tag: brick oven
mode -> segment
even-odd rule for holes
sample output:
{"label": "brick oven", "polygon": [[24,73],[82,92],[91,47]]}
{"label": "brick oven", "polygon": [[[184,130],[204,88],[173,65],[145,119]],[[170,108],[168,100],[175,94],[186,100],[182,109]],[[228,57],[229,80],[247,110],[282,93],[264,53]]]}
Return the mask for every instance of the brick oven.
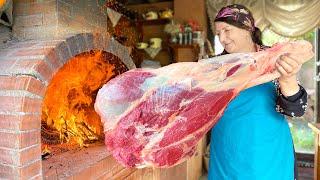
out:
{"label": "brick oven", "polygon": [[[188,161],[170,169],[155,169],[149,168],[140,170],[134,169],[127,169],[118,164],[106,150],[103,144],[96,143],[95,145],[84,146],[54,155],[47,159],[42,159],[44,140],[50,141],[50,137],[40,137],[45,134],[43,120],[49,121],[44,115],[48,115],[44,109],[46,99],[51,99],[48,104],[60,97],[53,94],[61,91],[60,85],[67,84],[66,87],[77,79],[85,79],[91,86],[82,87],[83,92],[91,92],[88,105],[77,103],[72,107],[84,107],[90,110],[94,98],[94,94],[101,85],[114,76],[135,67],[126,47],[114,40],[107,32],[107,18],[98,1],[76,0],[16,0],[14,4],[14,21],[12,31],[15,37],[12,41],[7,43],[5,49],[0,49],[0,179],[58,179],[62,178],[75,179],[161,179],[175,178],[181,179],[198,176],[193,172],[201,172],[201,153],[192,159],[192,163],[199,162],[199,167],[193,167]],[[100,84],[92,84],[94,78],[100,77],[101,73],[96,76],[90,73],[92,69],[85,70],[85,74],[80,74],[71,79],[71,72],[62,70],[78,66],[85,67],[90,65],[78,63],[75,59],[81,57],[85,61],[97,55],[106,63],[100,71],[107,75],[109,71],[105,70],[109,63],[114,66],[111,71],[115,73],[101,80]],[[78,94],[71,90],[67,98],[73,97]],[[60,136],[61,141],[61,135],[68,138],[65,130]],[[56,106],[61,105],[63,101],[57,101]],[[62,76],[58,80],[57,77],[64,73],[66,78]],[[66,119],[67,115],[62,115],[58,116]],[[101,61],[96,63],[101,65]]]}

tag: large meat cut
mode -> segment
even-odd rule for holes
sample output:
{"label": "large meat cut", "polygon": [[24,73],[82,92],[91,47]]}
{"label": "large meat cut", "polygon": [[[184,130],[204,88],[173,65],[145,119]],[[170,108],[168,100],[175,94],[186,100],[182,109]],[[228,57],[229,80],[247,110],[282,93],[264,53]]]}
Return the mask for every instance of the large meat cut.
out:
{"label": "large meat cut", "polygon": [[305,41],[295,41],[275,45],[271,48],[264,51],[252,53],[231,54],[203,60],[196,62],[189,62],[177,63],[157,69],[135,69],[122,74],[111,80],[99,90],[95,104],[95,109],[101,117],[105,134],[105,143],[108,149],[119,162],[128,167],[143,167],[147,166],[160,167],[168,167],[178,164],[193,155],[198,141],[211,129],[221,116],[229,102],[242,90],[249,87],[267,82],[280,76],[275,69],[275,63],[281,55],[288,54],[303,62],[313,58],[312,45]]}

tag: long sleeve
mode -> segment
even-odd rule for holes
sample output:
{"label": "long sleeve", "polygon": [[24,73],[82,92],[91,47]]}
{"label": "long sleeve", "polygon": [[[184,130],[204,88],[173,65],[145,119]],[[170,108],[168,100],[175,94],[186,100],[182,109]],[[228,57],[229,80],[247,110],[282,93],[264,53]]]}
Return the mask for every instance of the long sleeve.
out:
{"label": "long sleeve", "polygon": [[300,85],[299,86],[300,88],[298,92],[292,96],[286,97],[283,95],[281,93],[279,85],[278,86],[276,81],[275,84],[277,89],[278,95],[276,102],[276,111],[288,116],[295,117],[299,117],[303,116],[307,108],[307,93],[305,89]]}

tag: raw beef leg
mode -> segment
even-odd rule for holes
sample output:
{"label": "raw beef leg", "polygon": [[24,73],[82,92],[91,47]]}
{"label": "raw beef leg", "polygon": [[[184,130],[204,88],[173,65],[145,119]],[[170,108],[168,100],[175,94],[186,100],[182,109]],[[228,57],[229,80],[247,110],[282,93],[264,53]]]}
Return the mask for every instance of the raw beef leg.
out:
{"label": "raw beef leg", "polygon": [[275,63],[282,54],[289,54],[303,63],[313,57],[311,44],[305,41],[295,41],[276,45],[264,52],[232,54],[194,62],[177,63],[157,69],[135,69],[120,75],[108,82],[98,93],[95,104],[95,109],[101,117],[104,127],[106,147],[119,162],[128,167],[143,167],[147,166],[160,167],[170,167],[184,161],[194,153],[197,143],[214,125],[222,115],[224,110],[230,101],[243,89],[267,82],[280,76],[275,69]]}

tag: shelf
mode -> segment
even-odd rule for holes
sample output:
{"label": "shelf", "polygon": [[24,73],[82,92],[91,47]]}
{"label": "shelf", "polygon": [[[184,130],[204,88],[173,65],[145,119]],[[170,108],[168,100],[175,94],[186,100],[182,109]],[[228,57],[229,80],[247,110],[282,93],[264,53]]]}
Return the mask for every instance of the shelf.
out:
{"label": "shelf", "polygon": [[138,20],[137,23],[144,25],[164,25],[171,22],[169,21],[172,19],[166,18],[158,18],[160,19],[148,20]]}
{"label": "shelf", "polygon": [[141,2],[137,1],[139,2],[128,2],[127,5],[144,5],[157,4],[165,2],[173,2],[173,0],[164,0],[162,1],[148,2],[144,1],[144,2],[139,1]]}
{"label": "shelf", "polygon": [[197,44],[191,44],[186,45],[180,44],[171,44],[171,43],[167,45],[170,47],[172,55],[173,55],[173,62],[195,62],[198,60],[198,56],[200,51],[199,45]]}
{"label": "shelf", "polygon": [[[171,20],[170,18],[160,18],[160,15],[158,19],[151,20],[139,19],[135,21],[136,26],[138,31],[140,35],[139,38],[139,42],[146,42],[150,40],[150,38],[160,38],[163,40],[162,43],[162,49],[157,56],[153,59],[158,61],[160,62],[162,66],[170,64],[172,58],[170,52],[169,48],[167,44],[167,35],[163,30],[164,26],[172,21]],[[148,3],[132,5],[127,5],[128,9],[130,9],[141,14],[146,14],[146,13],[151,11],[158,12],[169,9],[173,10],[174,9],[173,5],[175,1],[166,1],[164,2]],[[143,59],[151,59],[149,58],[147,53],[143,50],[139,50],[138,52],[144,55]]]}
{"label": "shelf", "polygon": [[168,44],[169,47],[176,48],[194,48],[200,46],[197,44],[170,44],[172,43]]}
{"label": "shelf", "polygon": [[141,13],[139,14],[144,14],[150,11],[152,11],[159,12],[168,9],[172,9],[173,11],[173,1],[166,1],[164,2],[148,3],[132,5],[126,5],[127,8],[136,12]]}
{"label": "shelf", "polygon": [[127,3],[127,6],[131,8],[140,9],[140,7],[144,7],[143,8],[152,6],[153,7],[166,7],[173,8],[173,1],[163,1],[161,2],[151,2],[135,3]]}

